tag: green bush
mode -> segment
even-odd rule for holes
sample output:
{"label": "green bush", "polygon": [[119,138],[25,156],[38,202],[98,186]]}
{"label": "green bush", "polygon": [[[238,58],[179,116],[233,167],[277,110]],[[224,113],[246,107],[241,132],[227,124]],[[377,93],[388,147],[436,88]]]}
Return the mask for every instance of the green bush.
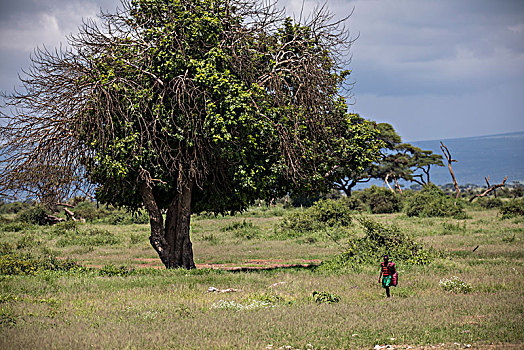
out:
{"label": "green bush", "polygon": [[71,220],[58,223],[54,225],[47,231],[50,235],[55,236],[62,236],[68,234],[76,234],[78,230],[78,223],[74,221]]}
{"label": "green bush", "polygon": [[87,221],[93,221],[101,218],[102,214],[103,214],[101,210],[97,210],[96,205],[95,203],[88,201],[84,201],[77,204],[74,209],[75,216],[81,218],[85,219]]}
{"label": "green bush", "polygon": [[369,208],[370,212],[375,214],[384,213],[391,213],[398,212],[402,210],[402,204],[400,196],[396,193],[391,191],[391,190],[373,185],[369,188],[356,192],[355,191],[355,196],[363,203],[365,207]]}
{"label": "green bush", "polygon": [[31,206],[30,205],[29,203],[17,202],[14,202],[10,203],[2,203],[0,206],[0,214],[16,214],[23,210],[27,209]]}
{"label": "green bush", "polygon": [[313,300],[317,303],[338,303],[340,300],[340,296],[336,295],[336,294],[323,291],[317,292],[319,291],[314,291],[312,294]]}
{"label": "green bush", "polygon": [[301,211],[295,212],[285,216],[282,220],[280,226],[283,231],[291,231],[297,233],[304,233],[312,231],[316,231],[331,227],[349,226],[351,223],[351,211],[343,200],[321,200],[317,202],[311,207]]}
{"label": "green bush", "polygon": [[67,271],[82,267],[73,260],[68,259],[64,260],[58,259],[53,256],[36,257],[28,254],[8,253],[0,256],[0,274],[6,275],[34,274],[45,270],[60,271]]}
{"label": "green bush", "polygon": [[524,215],[524,199],[514,199],[504,203],[504,205],[500,207],[499,211],[502,216],[503,220],[504,219],[515,217],[522,216]]}
{"label": "green bush", "polygon": [[16,221],[37,225],[45,225],[49,222],[47,221],[48,215],[47,210],[41,206],[38,205],[31,207],[22,211],[18,213]]}
{"label": "green bush", "polygon": [[499,198],[480,198],[477,200],[479,205],[483,208],[488,209],[499,208],[503,206],[503,201]]}
{"label": "green bush", "polygon": [[362,217],[359,221],[365,232],[365,236],[360,238],[355,238],[349,241],[347,249],[333,258],[322,263],[320,267],[320,271],[331,271],[342,270],[362,264],[378,264],[382,259],[384,255],[390,256],[392,261],[415,265],[425,265],[432,261],[435,254],[431,251],[425,249],[411,238],[411,236],[400,231],[397,227],[384,225]]}
{"label": "green bush", "polygon": [[415,216],[420,217],[453,217],[459,219],[467,218],[462,204],[463,203],[445,195],[438,187],[433,184],[428,184],[420,191],[409,197],[406,201],[404,209],[407,216],[411,217]]}

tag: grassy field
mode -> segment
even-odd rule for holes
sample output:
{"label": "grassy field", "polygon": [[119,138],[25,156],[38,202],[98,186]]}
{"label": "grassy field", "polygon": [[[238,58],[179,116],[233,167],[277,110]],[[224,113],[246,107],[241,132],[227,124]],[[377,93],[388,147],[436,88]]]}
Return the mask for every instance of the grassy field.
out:
{"label": "grassy field", "polygon": [[[0,228],[1,249],[69,257],[89,268],[66,271],[44,271],[33,274],[0,274],[0,349],[85,349],[89,348],[158,349],[368,349],[380,346],[453,349],[466,348],[524,348],[524,221],[520,219],[502,220],[496,210],[469,211],[469,219],[409,218],[401,214],[365,215],[378,222],[397,225],[402,231],[410,233],[419,242],[440,252],[439,257],[427,266],[404,266],[398,262],[399,286],[392,289],[392,298],[388,300],[378,282],[378,266],[365,266],[343,273],[318,271],[314,268],[294,267],[236,272],[203,268],[191,271],[159,269],[160,261],[148,243],[149,225],[80,224],[77,228],[3,224]],[[336,241],[318,234],[283,240],[277,231],[284,209],[263,207],[232,217],[193,217],[192,236],[196,264],[203,264],[252,267],[260,260],[289,264],[328,259],[342,250],[347,239],[343,237]],[[439,282],[456,276],[472,289],[467,292],[447,292]],[[341,297],[338,302],[317,302],[312,292],[326,292],[326,296]],[[362,230],[356,222],[343,233],[350,236],[362,235]],[[229,293],[208,292],[209,287],[237,290]]]}

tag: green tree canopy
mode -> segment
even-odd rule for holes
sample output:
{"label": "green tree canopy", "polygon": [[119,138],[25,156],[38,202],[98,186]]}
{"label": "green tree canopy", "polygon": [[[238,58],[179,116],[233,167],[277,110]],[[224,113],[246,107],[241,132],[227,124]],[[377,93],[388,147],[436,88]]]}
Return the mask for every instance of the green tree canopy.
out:
{"label": "green tree canopy", "polygon": [[[339,93],[348,74],[344,57],[352,42],[340,22],[330,22],[331,15],[322,7],[303,23],[296,23],[270,4],[239,0],[138,0],[122,2],[123,8],[115,13],[101,15],[102,25],[87,20],[79,34],[70,38],[71,49],[53,52],[39,50],[33,60],[33,67],[23,79],[24,91],[7,96],[8,103],[18,108],[13,115],[4,115],[6,122],[1,128],[2,144],[0,153],[7,155],[0,174],[0,186],[5,192],[15,190],[13,176],[28,170],[35,164],[54,164],[55,176],[64,186],[76,184],[81,178],[94,185],[97,200],[134,210],[143,207],[149,212],[151,227],[150,241],[166,267],[195,267],[188,227],[191,213],[206,211],[217,213],[243,210],[256,199],[270,199],[292,190],[296,192],[329,188],[342,158],[348,167],[362,169],[377,158],[379,149],[372,124],[346,112],[347,106]],[[33,177],[46,175],[31,173]]]}
{"label": "green tree canopy", "polygon": [[342,166],[337,170],[338,178],[334,184],[335,189],[343,191],[349,196],[353,187],[360,183],[368,182],[372,179],[379,179],[385,182],[392,180],[396,182],[399,179],[417,183],[421,185],[425,185],[430,183],[430,170],[432,165],[443,166],[442,156],[435,154],[429,150],[423,150],[408,143],[403,143],[401,138],[390,124],[386,123],[379,123],[375,125],[378,133],[375,137],[382,143],[381,157],[376,161],[363,168],[355,167],[346,167]]}

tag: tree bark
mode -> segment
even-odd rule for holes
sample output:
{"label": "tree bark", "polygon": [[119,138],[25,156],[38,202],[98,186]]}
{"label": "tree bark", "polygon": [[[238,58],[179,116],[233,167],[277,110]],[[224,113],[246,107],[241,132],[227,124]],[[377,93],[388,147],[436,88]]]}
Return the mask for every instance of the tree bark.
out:
{"label": "tree bark", "polygon": [[192,244],[190,238],[191,197],[192,193],[192,185],[188,185],[187,187],[183,186],[181,193],[177,195],[169,207],[166,214],[165,231],[165,235],[169,248],[170,264],[165,266],[168,268],[182,267],[188,269],[196,268],[193,257]]}
{"label": "tree bark", "polygon": [[145,207],[149,214],[151,230],[150,243],[159,256],[163,264],[168,268],[181,268],[191,269],[196,267],[193,258],[192,244],[190,240],[190,224],[191,204],[192,184],[183,187],[181,191],[176,194],[167,211],[165,225],[162,214],[157,204],[153,194],[151,185],[143,182],[140,186],[140,191]]}

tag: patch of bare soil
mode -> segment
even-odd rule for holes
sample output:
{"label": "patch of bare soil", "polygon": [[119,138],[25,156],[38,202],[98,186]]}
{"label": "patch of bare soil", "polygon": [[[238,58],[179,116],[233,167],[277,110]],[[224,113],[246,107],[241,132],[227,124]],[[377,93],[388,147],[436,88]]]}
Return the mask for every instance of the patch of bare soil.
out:
{"label": "patch of bare soil", "polygon": [[[319,259],[303,260],[292,261],[292,262],[280,259],[264,260],[266,259],[255,259],[240,263],[214,264],[207,263],[203,264],[196,264],[196,268],[203,268],[233,271],[267,270],[278,268],[288,268],[299,267],[308,268],[317,266],[322,262]],[[151,258],[136,258],[135,261],[142,263],[136,266],[138,267],[149,268],[162,268],[164,267],[159,259]]]}

